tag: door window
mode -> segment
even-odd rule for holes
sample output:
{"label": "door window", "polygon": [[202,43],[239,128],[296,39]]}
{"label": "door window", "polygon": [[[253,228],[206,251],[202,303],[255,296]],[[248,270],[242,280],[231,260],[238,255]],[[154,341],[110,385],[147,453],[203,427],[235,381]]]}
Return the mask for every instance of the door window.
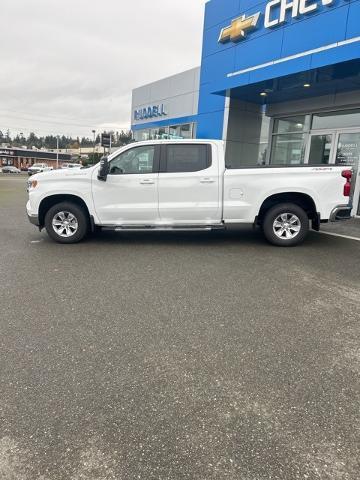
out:
{"label": "door window", "polygon": [[207,145],[197,145],[168,145],[167,148],[166,163],[164,171],[168,173],[193,172],[204,170],[211,166],[211,153],[209,150]]}
{"label": "door window", "polygon": [[308,163],[315,165],[325,164],[329,164],[330,160],[331,150],[332,145],[333,135],[329,134],[325,134],[323,135],[312,135],[311,137],[309,157]]}
{"label": "door window", "polygon": [[153,173],[154,169],[155,146],[144,146],[133,148],[122,153],[110,162],[110,175],[140,174]]}

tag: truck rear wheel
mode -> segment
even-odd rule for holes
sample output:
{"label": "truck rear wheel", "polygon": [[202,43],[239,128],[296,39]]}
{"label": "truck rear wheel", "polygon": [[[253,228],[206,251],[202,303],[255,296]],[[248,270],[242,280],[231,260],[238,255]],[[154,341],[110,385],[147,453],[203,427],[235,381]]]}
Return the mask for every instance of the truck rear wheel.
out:
{"label": "truck rear wheel", "polygon": [[278,246],[290,247],[298,245],[303,242],[306,237],[309,230],[309,219],[307,213],[302,208],[295,204],[288,203],[284,203],[272,207],[266,214],[263,223],[263,231],[266,238],[271,244]]}
{"label": "truck rear wheel", "polygon": [[79,242],[84,238],[88,231],[89,224],[88,217],[83,208],[71,202],[62,202],[51,207],[45,215],[45,227],[48,234],[53,240],[59,243],[71,244]]}

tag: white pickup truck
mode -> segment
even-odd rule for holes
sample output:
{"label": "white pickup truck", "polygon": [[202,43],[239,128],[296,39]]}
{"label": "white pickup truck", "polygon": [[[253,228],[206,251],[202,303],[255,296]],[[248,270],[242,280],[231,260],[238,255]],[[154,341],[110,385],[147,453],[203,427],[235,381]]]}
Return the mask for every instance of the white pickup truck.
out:
{"label": "white pickup truck", "polygon": [[49,167],[46,163],[37,163],[28,168],[28,175],[30,176],[35,174],[53,170],[53,167]]}
{"label": "white pickup truck", "polygon": [[30,222],[41,228],[45,227],[50,237],[61,243],[75,243],[83,239],[87,233],[100,228],[112,229],[117,231],[182,230],[199,230],[224,229],[241,224],[260,225],[267,240],[275,245],[294,246],[303,241],[311,225],[313,229],[318,230],[322,222],[341,220],[351,218],[351,183],[352,171],[350,167],[320,166],[274,167],[270,166],[230,169],[225,166],[224,141],[194,140],[165,141],[131,143],[105,158],[98,164],[89,168],[46,172],[33,176],[28,183],[29,199],[27,205],[27,211]]}

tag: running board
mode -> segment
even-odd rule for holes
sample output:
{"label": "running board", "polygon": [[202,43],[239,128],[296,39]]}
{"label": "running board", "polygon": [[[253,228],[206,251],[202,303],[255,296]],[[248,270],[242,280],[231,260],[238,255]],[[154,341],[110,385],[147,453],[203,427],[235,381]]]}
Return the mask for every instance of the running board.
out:
{"label": "running board", "polygon": [[110,230],[118,232],[121,231],[144,232],[151,231],[180,231],[187,232],[220,230],[224,230],[226,226],[222,225],[213,225],[193,226],[189,225],[177,226],[166,226],[168,225],[160,226],[149,226],[127,225],[120,226],[103,226],[102,229],[105,230]]}

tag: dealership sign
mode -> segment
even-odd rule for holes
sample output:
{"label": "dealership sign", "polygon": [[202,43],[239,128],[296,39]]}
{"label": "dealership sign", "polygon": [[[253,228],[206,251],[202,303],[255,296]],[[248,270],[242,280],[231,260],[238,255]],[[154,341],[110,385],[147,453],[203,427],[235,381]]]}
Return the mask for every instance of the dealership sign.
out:
{"label": "dealership sign", "polygon": [[[264,18],[264,28],[271,28],[276,27],[286,22],[288,17],[296,18],[316,12],[321,5],[330,7],[334,5],[335,0],[270,0],[265,7]],[[222,29],[219,38],[219,43],[237,42],[245,38],[250,31],[260,26],[259,21],[262,15],[261,11],[249,16],[243,15],[233,20],[230,25]]]}
{"label": "dealership sign", "polygon": [[164,104],[150,106],[143,108],[134,111],[134,119],[137,120],[141,120],[155,118],[163,116],[166,116],[167,114]]}
{"label": "dealership sign", "polygon": [[14,156],[16,152],[15,151],[15,150],[4,149],[0,149],[0,155],[5,156]]}

